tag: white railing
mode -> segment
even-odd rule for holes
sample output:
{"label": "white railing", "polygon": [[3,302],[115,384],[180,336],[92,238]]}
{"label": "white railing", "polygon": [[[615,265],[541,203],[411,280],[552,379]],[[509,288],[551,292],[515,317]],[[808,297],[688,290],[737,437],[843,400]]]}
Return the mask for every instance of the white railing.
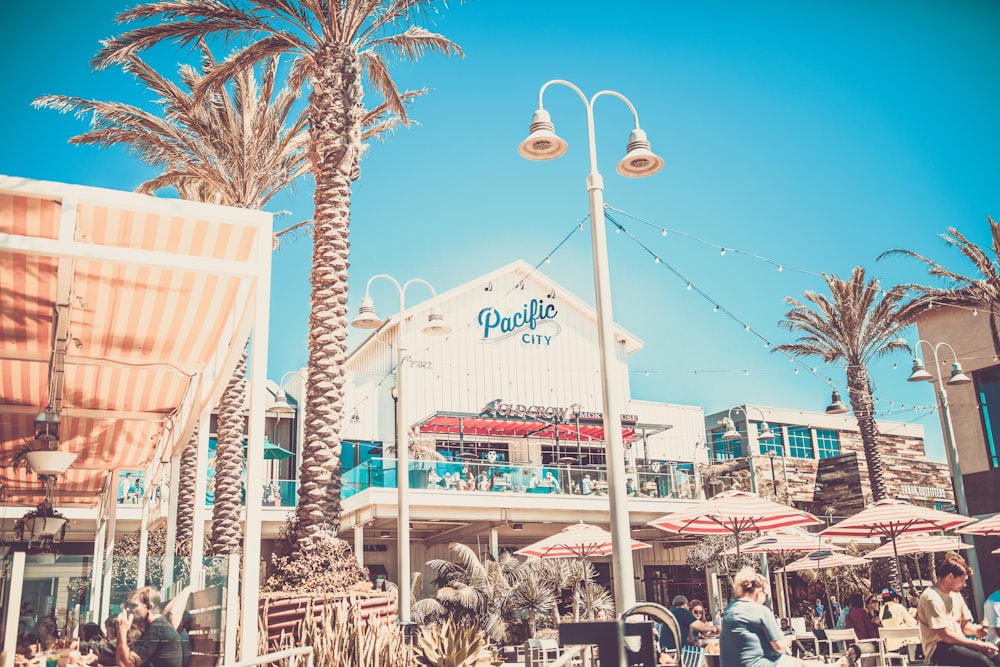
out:
{"label": "white railing", "polygon": [[280,651],[259,656],[249,660],[232,663],[224,663],[219,667],[254,667],[265,664],[273,663],[282,660],[288,659],[287,667],[299,667],[298,659],[302,656],[306,656],[305,667],[313,667],[314,663],[314,652],[312,646],[306,646],[287,649]]}

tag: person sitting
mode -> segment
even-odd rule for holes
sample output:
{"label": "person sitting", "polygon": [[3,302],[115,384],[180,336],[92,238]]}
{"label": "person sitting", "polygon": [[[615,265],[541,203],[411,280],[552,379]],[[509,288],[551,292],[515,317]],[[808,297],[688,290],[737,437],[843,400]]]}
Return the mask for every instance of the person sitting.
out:
{"label": "person sitting", "polygon": [[862,601],[861,594],[853,593],[848,598],[850,609],[846,617],[845,624],[846,629],[853,629],[858,639],[877,639],[879,635],[877,627],[873,619],[871,610],[878,606],[878,600],[875,596],[870,594]]}
{"label": "person sitting", "polygon": [[589,474],[586,474],[583,478],[581,482],[581,491],[582,495],[591,495],[594,493],[592,488],[593,484]]}
{"label": "person sitting", "polygon": [[429,488],[440,487],[442,483],[442,479],[435,468],[431,468],[428,473],[427,482]]}
{"label": "person sitting", "polygon": [[671,611],[678,623],[682,646],[678,647],[674,646],[674,639],[671,632],[662,632],[660,636],[660,649],[669,651],[677,649],[690,644],[692,630],[703,633],[714,633],[718,631],[716,627],[696,617],[688,608],[688,598],[683,595],[677,595],[673,598]]}
{"label": "person sitting", "polygon": [[879,615],[881,622],[881,626],[886,628],[917,627],[917,621],[901,603],[901,597],[898,593],[890,591],[889,593],[883,596],[884,600]]}
{"label": "person sitting", "polygon": [[780,627],[785,636],[791,638],[791,654],[795,657],[810,659],[816,657],[813,653],[807,649],[801,641],[795,638],[795,630],[791,628],[789,619],[783,616],[780,620]]}
{"label": "person sitting", "polygon": [[734,591],[737,597],[727,608],[723,616],[720,637],[720,667],[804,667],[805,663],[801,659],[783,653],[791,644],[790,639],[783,634],[778,623],[770,609],[764,604],[767,598],[767,580],[748,566],[736,573],[733,579]]}
{"label": "person sitting", "polygon": [[851,644],[846,650],[844,655],[835,663],[834,667],[854,667],[861,664],[861,657],[863,652],[862,647],[857,644]]}
{"label": "person sitting", "polygon": [[41,642],[39,638],[36,634],[29,632],[25,632],[17,635],[14,664],[20,667],[39,667],[45,663],[45,656],[41,649]]}
{"label": "person sitting", "polygon": [[537,473],[533,473],[530,477],[528,487],[531,489],[536,489],[539,487],[540,481]]}
{"label": "person sitting", "polygon": [[964,588],[972,570],[961,556],[951,552],[935,568],[936,582],[922,592],[918,600],[917,618],[925,660],[932,665],[950,665],[960,667],[1000,667],[1000,650],[996,645],[983,640],[987,633],[985,628],[972,622],[972,616],[960,592]]}

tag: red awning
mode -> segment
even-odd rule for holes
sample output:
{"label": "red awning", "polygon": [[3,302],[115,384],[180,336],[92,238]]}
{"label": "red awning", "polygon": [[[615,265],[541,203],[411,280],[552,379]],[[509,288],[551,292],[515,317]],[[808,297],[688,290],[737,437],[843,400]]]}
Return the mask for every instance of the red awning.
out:
{"label": "red awning", "polygon": [[[557,422],[528,418],[501,418],[472,414],[464,415],[452,413],[436,413],[419,424],[419,432],[456,436],[521,438],[526,437],[555,440],[557,435],[561,441],[576,441],[578,434],[581,441],[591,443],[604,443],[604,431],[602,421],[580,421],[579,426],[576,421]],[[638,439],[634,426],[623,426],[622,431],[623,442],[628,443]]]}

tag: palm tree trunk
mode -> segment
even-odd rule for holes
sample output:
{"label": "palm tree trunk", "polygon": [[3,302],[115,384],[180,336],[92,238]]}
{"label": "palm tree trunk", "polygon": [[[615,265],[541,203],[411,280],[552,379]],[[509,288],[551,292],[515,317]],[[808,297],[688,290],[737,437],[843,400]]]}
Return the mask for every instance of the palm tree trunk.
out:
{"label": "palm tree trunk", "polygon": [[309,344],[308,381],[297,512],[298,546],[307,551],[325,530],[337,535],[341,508],[340,433],[345,381],[343,365],[346,354],[347,322],[347,286],[351,185],[351,173],[360,149],[363,111],[360,71],[356,56],[347,49],[338,50],[331,46],[320,50],[316,55],[318,71],[310,98],[312,151],[310,155],[316,186],[314,198],[315,208],[314,246],[310,279],[312,284]]}
{"label": "palm tree trunk", "polygon": [[[190,555],[190,543],[192,538],[195,503],[195,490],[197,470],[197,448],[200,424],[196,423],[194,430],[189,441],[182,451],[180,461],[176,495],[177,511],[176,517],[177,527],[176,533],[177,547],[176,552],[178,556]],[[187,553],[182,552],[183,548],[187,548]]]}
{"label": "palm tree trunk", "polygon": [[862,440],[872,494],[875,503],[888,497],[879,445],[880,434],[874,416],[874,401],[866,368],[861,364],[850,364],[847,369],[847,380],[851,406],[857,420]]}
{"label": "palm tree trunk", "polygon": [[241,547],[240,519],[242,500],[242,476],[244,461],[243,446],[245,418],[244,412],[248,350],[245,345],[238,363],[220,400],[218,415],[218,437],[216,453],[215,496],[212,527],[212,549],[214,555],[231,555],[239,552]]}

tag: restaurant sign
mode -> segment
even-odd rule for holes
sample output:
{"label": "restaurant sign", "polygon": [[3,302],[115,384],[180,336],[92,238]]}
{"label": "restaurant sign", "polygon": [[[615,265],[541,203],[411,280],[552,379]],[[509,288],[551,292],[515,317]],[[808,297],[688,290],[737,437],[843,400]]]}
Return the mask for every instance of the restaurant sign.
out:
{"label": "restaurant sign", "polygon": [[538,346],[551,346],[554,338],[561,332],[561,326],[555,320],[559,312],[554,304],[545,302],[543,298],[533,298],[530,302],[523,304],[521,310],[504,313],[494,307],[485,307],[479,312],[477,320],[482,332],[482,342],[492,343],[514,338],[525,345]]}
{"label": "restaurant sign", "polygon": [[[603,422],[603,413],[586,411],[575,412],[564,407],[544,406],[528,406],[521,404],[504,403],[500,400],[494,400],[484,406],[480,414],[484,416],[526,419],[539,419],[555,421],[564,423],[573,421],[588,422]],[[634,425],[638,420],[637,415],[622,414],[621,420],[624,425]]]}
{"label": "restaurant sign", "polygon": [[941,498],[945,498],[946,496],[944,489],[932,487],[925,487],[903,484],[905,485],[901,485],[901,493],[910,497]]}

